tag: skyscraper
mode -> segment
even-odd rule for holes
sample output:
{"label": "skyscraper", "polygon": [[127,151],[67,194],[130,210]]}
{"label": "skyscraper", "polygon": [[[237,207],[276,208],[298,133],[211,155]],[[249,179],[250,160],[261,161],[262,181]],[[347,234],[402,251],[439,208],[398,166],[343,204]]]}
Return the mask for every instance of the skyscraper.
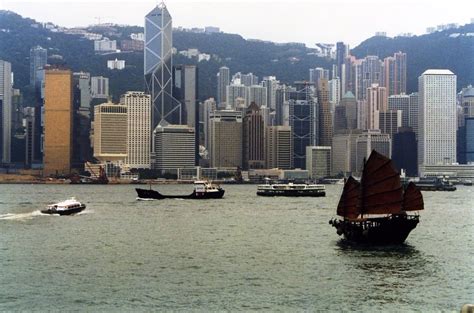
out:
{"label": "skyscraper", "polygon": [[0,60],[0,149],[1,163],[10,163],[11,159],[11,139],[12,117],[12,81],[11,64],[8,62]]}
{"label": "skyscraper", "polygon": [[275,76],[268,76],[263,78],[262,85],[266,88],[267,92],[267,105],[270,109],[275,110],[276,108],[276,91],[279,85],[279,81],[278,80],[277,81]]}
{"label": "skyscraper", "polygon": [[186,123],[190,127],[195,127],[199,114],[197,101],[198,93],[198,80],[197,67],[194,65],[177,65],[173,67],[173,96],[183,105],[182,110],[182,116],[181,120],[183,124]]}
{"label": "skyscraper", "polygon": [[151,124],[151,96],[141,92],[131,91],[121,96],[121,103],[127,106],[127,156],[126,163],[132,168],[150,168],[150,164]]}
{"label": "skyscraper", "polygon": [[318,179],[327,177],[331,176],[331,146],[307,146],[306,149],[306,168],[309,173],[309,177],[312,179]]}
{"label": "skyscraper", "polygon": [[107,77],[97,76],[93,76],[95,77],[91,77],[91,94],[92,98],[107,99],[108,99],[109,95],[109,80]]}
{"label": "skyscraper", "polygon": [[243,165],[243,169],[255,169],[264,168],[265,161],[264,156],[264,123],[262,113],[258,105],[254,102],[252,102],[246,112],[243,123],[243,152],[244,156]]}
{"label": "skyscraper", "polygon": [[72,74],[70,70],[48,69],[45,75],[45,93],[44,116],[44,169],[43,176],[56,175],[65,175],[69,174],[71,170],[72,152],[73,108],[73,94],[72,87],[73,85]]}
{"label": "skyscraper", "polygon": [[222,66],[217,74],[217,104],[219,108],[225,108],[227,100],[227,87],[230,83],[230,71],[228,67]]}
{"label": "skyscraper", "polygon": [[147,93],[151,95],[152,110],[151,115],[153,129],[163,120],[173,124],[181,124],[181,103],[172,97],[172,19],[163,1],[145,16],[145,39],[144,62],[144,73]]}
{"label": "skyscraper", "polygon": [[456,162],[456,135],[457,123],[456,100],[456,76],[450,70],[442,69],[428,69],[418,78],[419,90],[419,108],[418,141],[418,165],[427,165],[450,164]]}
{"label": "skyscraper", "polygon": [[387,89],[388,95],[397,95],[406,93],[407,71],[407,57],[406,53],[400,52],[396,52],[393,57],[388,57],[384,59],[384,68],[385,72],[384,77],[385,81],[384,85]]}
{"label": "skyscraper", "polygon": [[262,106],[266,107],[267,105],[267,88],[259,85],[253,85],[249,87],[248,88],[248,103],[250,104],[254,102],[255,103],[260,107]]}
{"label": "skyscraper", "polygon": [[153,136],[154,144],[156,148],[153,157],[153,168],[160,171],[176,174],[179,169],[194,167],[195,163],[195,141],[194,128],[186,125],[172,125],[162,122],[155,128]]}
{"label": "skyscraper", "polygon": [[242,136],[243,127],[242,111],[222,110],[211,112],[210,117],[210,159],[211,167],[226,168],[233,168],[242,167]]}
{"label": "skyscraper", "polygon": [[319,111],[318,118],[319,116],[319,124],[318,122],[319,130],[319,139],[318,141],[320,146],[332,146],[333,124],[332,122],[333,120],[329,100],[329,88],[327,79],[322,78],[318,80],[317,96]]}
{"label": "skyscraper", "polygon": [[94,157],[103,162],[108,161],[112,161],[125,160],[127,153],[127,106],[122,104],[104,103],[94,107]]}
{"label": "skyscraper", "polygon": [[43,68],[47,63],[47,50],[43,48],[40,46],[35,46],[30,49],[30,85],[34,87],[35,87],[36,84],[38,80],[37,79],[37,70],[39,69],[43,69]]}
{"label": "skyscraper", "polygon": [[287,126],[268,126],[265,131],[266,132],[265,139],[265,162],[266,168],[293,169],[293,139],[291,127]]}
{"label": "skyscraper", "polygon": [[92,160],[92,154],[90,138],[91,122],[91,104],[90,75],[91,74],[83,72],[73,73],[73,117],[74,121],[73,138],[73,167],[81,169],[84,163]]}
{"label": "skyscraper", "polygon": [[387,100],[386,89],[385,87],[381,87],[377,84],[374,84],[367,89],[367,96],[366,125],[365,129],[379,129],[379,112],[383,112],[387,111]]}

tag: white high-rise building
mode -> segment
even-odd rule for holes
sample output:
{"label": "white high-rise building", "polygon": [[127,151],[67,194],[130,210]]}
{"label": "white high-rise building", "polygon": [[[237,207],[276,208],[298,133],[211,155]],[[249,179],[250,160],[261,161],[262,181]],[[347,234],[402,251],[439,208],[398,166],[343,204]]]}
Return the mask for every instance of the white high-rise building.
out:
{"label": "white high-rise building", "polygon": [[267,88],[259,85],[254,85],[249,87],[248,93],[249,93],[248,105],[249,105],[253,102],[255,102],[259,107],[262,106],[267,106]]}
{"label": "white high-rise building", "polygon": [[0,153],[2,163],[11,163],[11,139],[12,117],[12,82],[11,63],[1,60],[0,61],[0,131],[0,141],[1,155]]}
{"label": "white high-rise building", "polygon": [[267,106],[273,110],[277,109],[276,108],[276,90],[278,89],[279,83],[275,76],[268,76],[263,78],[262,84],[267,90]]}
{"label": "white high-rise building", "polygon": [[217,108],[217,104],[214,98],[209,98],[203,102],[203,112],[202,116],[203,124],[204,140],[204,144],[205,148],[209,151],[210,147],[210,120],[211,112],[215,111]]}
{"label": "white high-rise building", "polygon": [[150,162],[151,126],[151,96],[142,92],[130,91],[121,97],[121,103],[127,106],[127,157],[126,162],[130,168],[150,168]]}
{"label": "white high-rise building", "polygon": [[95,77],[91,77],[91,92],[92,98],[95,98],[108,99],[109,95],[109,80],[107,77],[99,76],[93,76]]}
{"label": "white high-rise building", "polygon": [[233,84],[227,86],[226,89],[227,89],[226,96],[226,108],[229,109],[236,109],[238,105],[237,104],[237,103],[241,103],[240,99],[243,99],[244,107],[248,106],[248,88],[242,84],[241,85],[240,80],[236,80]]}
{"label": "white high-rise building", "polygon": [[456,162],[456,138],[457,122],[456,99],[456,75],[449,70],[443,69],[428,69],[418,78],[419,88],[419,112],[418,135],[418,165],[427,165],[450,164]]}
{"label": "white high-rise building", "polygon": [[224,108],[227,101],[227,87],[230,83],[230,72],[229,68],[224,66],[220,68],[218,73],[217,74],[217,104],[219,107]]}
{"label": "white high-rise building", "polygon": [[331,175],[331,146],[306,146],[306,168],[309,173],[309,177],[312,179],[318,179],[328,177]]}
{"label": "white high-rise building", "polygon": [[94,157],[101,161],[115,161],[124,160],[127,155],[127,107],[128,106],[110,103],[103,103],[94,107],[94,138],[93,142],[94,150]]}

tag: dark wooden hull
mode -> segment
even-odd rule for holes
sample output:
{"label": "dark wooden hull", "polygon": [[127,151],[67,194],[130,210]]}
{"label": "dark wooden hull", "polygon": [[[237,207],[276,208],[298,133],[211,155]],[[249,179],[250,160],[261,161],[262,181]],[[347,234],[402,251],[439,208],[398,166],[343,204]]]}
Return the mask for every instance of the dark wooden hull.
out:
{"label": "dark wooden hull", "polygon": [[81,207],[65,210],[61,210],[49,209],[41,210],[41,213],[46,214],[68,215],[73,215],[78,213],[84,210],[86,207],[87,206],[83,205]]}
{"label": "dark wooden hull", "polygon": [[208,192],[198,193],[194,191],[188,195],[164,195],[154,190],[148,189],[144,189],[136,188],[136,191],[139,199],[157,199],[155,200],[169,199],[219,199],[223,197],[225,192],[224,190],[220,188],[216,191],[212,191]]}
{"label": "dark wooden hull", "polygon": [[344,239],[352,243],[374,245],[392,245],[401,244],[405,241],[409,234],[417,225],[419,221],[419,216],[415,215],[392,215],[392,216],[377,218],[372,218],[362,221],[338,220],[334,220],[330,221],[330,224],[337,229],[337,233],[344,236]]}
{"label": "dark wooden hull", "polygon": [[322,197],[326,196],[325,191],[315,191],[293,190],[271,190],[269,191],[257,191],[257,195],[260,196],[264,196],[273,197],[277,196],[292,197]]}

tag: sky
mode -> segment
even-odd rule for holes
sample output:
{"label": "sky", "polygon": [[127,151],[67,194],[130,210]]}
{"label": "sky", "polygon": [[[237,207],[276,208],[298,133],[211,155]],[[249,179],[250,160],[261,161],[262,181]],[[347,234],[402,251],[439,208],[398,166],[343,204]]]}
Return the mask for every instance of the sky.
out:
{"label": "sky", "polygon": [[[165,2],[172,16],[174,27],[182,26],[188,28],[194,27],[217,26],[224,32],[239,34],[248,39],[259,39],[277,42],[304,42],[309,47],[314,47],[316,43],[334,43],[342,40],[354,47],[378,31],[387,32],[388,37],[404,33],[411,33],[418,35],[425,33],[427,27],[450,23],[467,24],[474,18],[474,0],[361,0],[238,0],[167,0]],[[50,22],[65,27],[83,26],[103,22],[143,26],[145,16],[160,0],[0,0],[0,9],[9,10],[41,22]]]}

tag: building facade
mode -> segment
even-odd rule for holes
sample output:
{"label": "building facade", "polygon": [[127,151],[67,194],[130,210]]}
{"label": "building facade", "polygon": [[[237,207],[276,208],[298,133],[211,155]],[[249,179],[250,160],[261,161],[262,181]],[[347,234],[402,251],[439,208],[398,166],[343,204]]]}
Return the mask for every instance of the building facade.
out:
{"label": "building facade", "polygon": [[418,152],[418,165],[425,165],[450,164],[456,162],[456,132],[457,128],[456,89],[456,76],[450,70],[426,70],[419,78],[419,97]]}
{"label": "building facade", "polygon": [[306,168],[309,173],[309,178],[314,180],[323,178],[331,176],[331,146],[307,146],[306,149]]}
{"label": "building facade", "polygon": [[265,167],[264,150],[265,149],[264,142],[264,122],[262,113],[257,104],[253,102],[246,111],[243,123],[243,151],[244,155],[243,166],[244,170],[253,169],[261,169]]}
{"label": "building facade", "polygon": [[58,175],[68,175],[71,171],[72,153],[73,109],[73,93],[72,89],[73,85],[72,74],[69,70],[51,69],[46,71],[45,78],[44,121],[44,167],[43,176]]}
{"label": "building facade", "polygon": [[127,107],[127,153],[126,164],[131,168],[141,168],[145,169],[150,168],[150,154],[152,150],[151,143],[152,138],[151,137],[151,96],[142,92],[130,91],[121,97],[121,103]]}
{"label": "building facade", "polygon": [[12,119],[12,80],[11,63],[1,60],[0,60],[0,138],[0,149],[1,157],[0,161],[3,163],[10,163],[11,161]]}
{"label": "building facade", "polygon": [[243,120],[241,111],[225,110],[215,111],[210,113],[210,163],[211,167],[222,168],[233,168],[242,167],[243,159],[242,146]]}
{"label": "building facade", "polygon": [[270,169],[274,168],[283,169],[291,169],[294,167],[293,160],[293,137],[291,127],[287,126],[268,126],[265,131],[266,132],[265,139],[265,160],[266,168]]}
{"label": "building facade", "polygon": [[127,106],[122,104],[116,104],[108,102],[98,105],[94,107],[94,139],[93,143],[94,151],[94,157],[103,162],[125,160],[127,155]]}

